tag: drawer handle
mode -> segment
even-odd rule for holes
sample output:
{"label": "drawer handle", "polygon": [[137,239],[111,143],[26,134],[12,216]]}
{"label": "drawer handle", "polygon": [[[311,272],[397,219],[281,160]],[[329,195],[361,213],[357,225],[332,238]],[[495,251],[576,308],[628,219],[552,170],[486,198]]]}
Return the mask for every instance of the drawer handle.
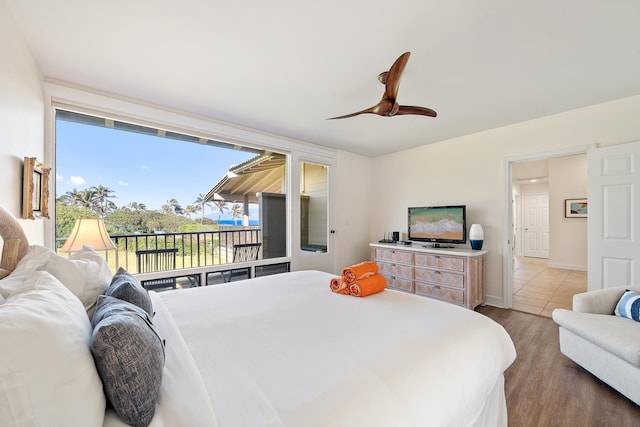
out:
{"label": "drawer handle", "polygon": [[438,285],[435,285],[435,289],[439,289],[438,290],[442,288]]}
{"label": "drawer handle", "polygon": [[436,259],[440,259],[440,256],[438,255],[435,256]]}
{"label": "drawer handle", "polygon": [[441,274],[441,273],[438,269],[437,271],[436,269],[435,274]]}

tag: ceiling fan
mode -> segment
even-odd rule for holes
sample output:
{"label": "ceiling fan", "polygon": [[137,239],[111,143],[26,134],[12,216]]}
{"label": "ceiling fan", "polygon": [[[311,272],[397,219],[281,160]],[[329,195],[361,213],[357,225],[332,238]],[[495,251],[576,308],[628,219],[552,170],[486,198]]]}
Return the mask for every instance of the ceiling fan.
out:
{"label": "ceiling fan", "polygon": [[388,71],[383,72],[378,75],[378,80],[385,85],[385,91],[381,100],[375,106],[354,113],[330,118],[330,120],[335,119],[340,119],[352,117],[362,114],[368,113],[391,117],[397,115],[420,115],[434,117],[438,116],[435,110],[424,107],[399,105],[396,99],[401,76],[410,56],[410,52],[405,52],[396,60]]}

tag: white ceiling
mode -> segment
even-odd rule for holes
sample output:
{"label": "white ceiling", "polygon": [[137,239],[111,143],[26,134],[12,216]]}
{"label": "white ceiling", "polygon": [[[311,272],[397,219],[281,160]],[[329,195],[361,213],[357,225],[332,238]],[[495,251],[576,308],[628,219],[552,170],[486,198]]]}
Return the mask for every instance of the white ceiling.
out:
{"label": "white ceiling", "polygon": [[[321,1],[275,0],[220,1],[216,0],[114,0],[101,2],[82,0],[7,0],[45,76],[305,141],[367,155],[376,156],[640,93],[640,2],[636,0],[549,0],[527,1],[505,0],[325,0]],[[439,117],[408,116],[386,117],[367,115],[332,121],[326,118],[358,111],[378,102],[384,91],[376,76],[389,68],[395,59],[406,50],[412,52],[397,95],[401,104],[434,108]]]}

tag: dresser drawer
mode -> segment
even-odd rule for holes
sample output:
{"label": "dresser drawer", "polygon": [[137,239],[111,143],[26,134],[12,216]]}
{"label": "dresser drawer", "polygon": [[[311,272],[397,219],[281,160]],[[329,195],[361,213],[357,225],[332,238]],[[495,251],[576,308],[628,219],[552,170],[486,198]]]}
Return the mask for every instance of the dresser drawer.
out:
{"label": "dresser drawer", "polygon": [[414,260],[415,265],[419,267],[427,267],[464,272],[464,260],[463,258],[429,254],[417,253],[416,252]]}
{"label": "dresser drawer", "polygon": [[449,302],[464,305],[465,303],[465,294],[463,290],[454,289],[432,284],[415,281],[415,293],[421,295],[435,298]]}
{"label": "dresser drawer", "polygon": [[413,279],[413,268],[409,265],[399,264],[384,262],[378,262],[377,264],[380,273],[384,273],[385,275],[394,276],[405,277],[403,278]]}
{"label": "dresser drawer", "polygon": [[388,261],[394,263],[400,263],[409,265],[413,265],[413,253],[404,251],[398,251],[391,249],[387,249],[375,248],[375,260]]}
{"label": "dresser drawer", "polygon": [[445,271],[420,268],[414,268],[414,278],[419,281],[430,282],[437,285],[443,285],[463,289],[465,288],[465,278],[464,274]]}
{"label": "dresser drawer", "polygon": [[382,274],[387,280],[387,287],[394,288],[405,291],[413,293],[414,291],[414,283],[412,279],[408,278],[398,277],[392,275]]}

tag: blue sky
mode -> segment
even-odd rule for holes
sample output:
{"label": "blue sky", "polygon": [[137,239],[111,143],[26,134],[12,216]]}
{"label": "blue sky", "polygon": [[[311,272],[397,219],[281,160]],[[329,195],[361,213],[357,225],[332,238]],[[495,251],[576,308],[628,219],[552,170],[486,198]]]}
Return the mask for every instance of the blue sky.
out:
{"label": "blue sky", "polygon": [[[226,172],[230,166],[241,163],[256,155],[252,153],[212,147],[198,144],[65,121],[56,121],[56,198],[74,189],[82,190],[95,186],[102,185],[113,190],[116,198],[111,200],[119,207],[134,201],[145,204],[148,209],[158,209],[170,199],[175,198],[183,208],[194,202],[200,193],[205,195]],[[208,208],[206,214],[213,212]]]}

